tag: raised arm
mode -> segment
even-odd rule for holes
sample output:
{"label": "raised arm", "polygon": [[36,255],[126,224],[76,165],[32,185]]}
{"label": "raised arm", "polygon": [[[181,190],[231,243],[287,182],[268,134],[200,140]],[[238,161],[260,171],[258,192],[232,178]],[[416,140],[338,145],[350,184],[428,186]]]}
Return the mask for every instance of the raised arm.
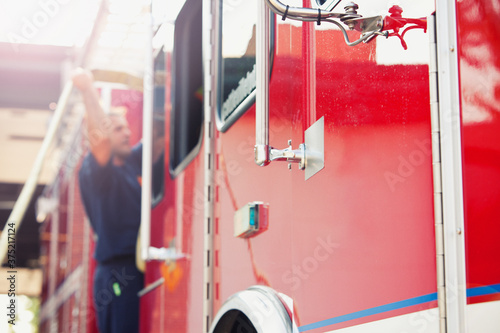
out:
{"label": "raised arm", "polygon": [[107,164],[111,158],[110,127],[108,118],[99,102],[99,95],[97,90],[94,86],[94,80],[91,72],[79,68],[74,73],[72,77],[74,86],[79,89],[82,95],[86,110],[87,120],[86,118],[90,149],[97,162],[102,166]]}

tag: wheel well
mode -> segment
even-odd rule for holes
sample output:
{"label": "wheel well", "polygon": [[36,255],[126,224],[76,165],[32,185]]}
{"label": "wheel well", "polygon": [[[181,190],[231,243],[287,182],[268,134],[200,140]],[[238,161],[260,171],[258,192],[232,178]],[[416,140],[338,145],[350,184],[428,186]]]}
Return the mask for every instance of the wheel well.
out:
{"label": "wheel well", "polygon": [[238,310],[230,310],[221,317],[213,331],[213,333],[257,333],[257,331],[253,325],[248,317],[242,312]]}
{"label": "wheel well", "polygon": [[[293,301],[287,296],[265,286],[259,286],[257,285],[236,293],[229,297],[220,308],[212,323],[210,333],[265,333],[269,332],[278,333],[294,333],[298,331],[293,321],[291,312],[289,310]],[[283,298],[290,300],[286,303]]]}

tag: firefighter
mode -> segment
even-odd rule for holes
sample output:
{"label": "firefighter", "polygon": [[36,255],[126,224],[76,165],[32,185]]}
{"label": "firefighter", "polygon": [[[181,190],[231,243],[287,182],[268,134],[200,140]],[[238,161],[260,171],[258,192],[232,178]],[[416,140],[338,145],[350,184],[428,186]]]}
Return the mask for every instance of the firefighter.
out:
{"label": "firefighter", "polygon": [[93,296],[99,331],[103,333],[139,332],[139,300],[137,293],[143,288],[144,280],[143,274],[137,269],[135,262],[136,242],[140,225],[141,203],[141,186],[140,182],[142,153],[142,144],[131,147],[129,140],[131,133],[126,119],[123,114],[113,113],[106,114],[100,104],[98,92],[94,86],[93,76],[89,71],[77,69],[72,77],[74,86],[78,88],[83,98],[86,111],[86,124],[90,151],[83,161],[79,174],[80,191],[84,206],[96,238],[96,244],[94,254],[97,264],[94,276],[94,285]]}

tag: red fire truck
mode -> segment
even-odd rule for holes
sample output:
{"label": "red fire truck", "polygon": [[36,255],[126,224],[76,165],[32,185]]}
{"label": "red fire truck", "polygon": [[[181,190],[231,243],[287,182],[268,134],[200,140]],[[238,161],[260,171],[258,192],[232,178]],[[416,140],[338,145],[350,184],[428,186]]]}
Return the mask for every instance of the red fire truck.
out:
{"label": "red fire truck", "polygon": [[[155,29],[144,75],[143,105],[129,108],[129,116],[143,142],[142,215],[138,263],[144,269],[146,281],[141,297],[141,332],[361,332],[492,333],[500,330],[500,246],[500,65],[497,21],[500,17],[500,7],[495,1],[403,1],[388,7],[386,1],[274,0],[245,1],[239,0],[182,0],[176,18]],[[75,174],[79,164],[62,167],[58,184],[51,185],[61,208],[46,219],[42,236],[46,258],[41,331],[95,331],[91,306],[92,238],[81,207]],[[160,164],[152,162],[152,130],[155,126],[165,131],[164,154]],[[74,225],[70,231],[61,225]]]}

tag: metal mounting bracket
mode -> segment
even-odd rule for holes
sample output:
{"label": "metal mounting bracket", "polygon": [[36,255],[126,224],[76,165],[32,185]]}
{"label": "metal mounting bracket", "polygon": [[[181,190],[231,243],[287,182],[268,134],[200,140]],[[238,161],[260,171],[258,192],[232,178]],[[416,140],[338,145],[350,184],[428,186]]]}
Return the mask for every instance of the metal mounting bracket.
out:
{"label": "metal mounting bracket", "polygon": [[148,249],[148,256],[149,260],[156,260],[169,262],[170,261],[175,261],[181,259],[186,258],[186,255],[177,251],[176,249],[172,247],[168,248],[158,248],[150,246]]}
{"label": "metal mounting bracket", "polygon": [[305,180],[307,180],[318,172],[324,168],[324,117],[322,117],[306,130],[304,136],[305,142],[299,145],[299,149],[293,150],[291,140],[288,141],[288,147],[284,149],[276,149],[267,145],[255,145],[256,161],[260,166],[264,166],[273,161],[284,161],[288,162],[289,169],[291,169],[291,163],[299,163],[299,169],[305,171]]}
{"label": "metal mounting bracket", "polygon": [[304,135],[305,143],[305,148],[306,152],[305,157],[305,180],[307,180],[324,168],[325,164],[324,163],[324,117],[322,117],[318,120],[305,131],[305,137]]}
{"label": "metal mounting bracket", "polygon": [[270,148],[270,161],[287,161],[289,164],[289,169],[291,169],[291,162],[299,163],[299,169],[301,170],[305,169],[305,144],[299,144],[299,149],[295,150],[292,149],[292,140],[288,140],[288,147],[284,149],[280,150],[281,149]]}

